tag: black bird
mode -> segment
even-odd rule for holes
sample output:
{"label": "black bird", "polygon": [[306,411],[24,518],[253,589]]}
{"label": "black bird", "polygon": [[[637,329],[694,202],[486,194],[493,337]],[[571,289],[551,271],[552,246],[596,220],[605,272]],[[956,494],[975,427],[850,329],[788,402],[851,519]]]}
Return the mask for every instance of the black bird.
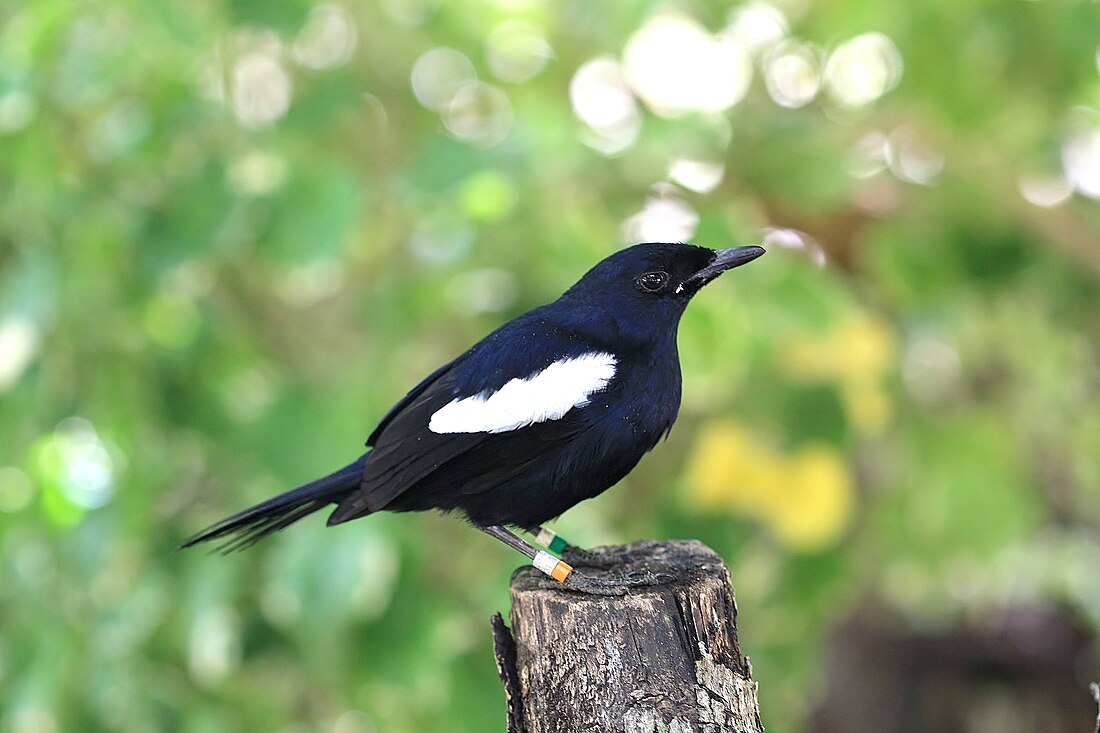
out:
{"label": "black bird", "polygon": [[331,504],[337,505],[327,523],[335,525],[379,511],[415,511],[431,509],[462,512],[473,525],[527,555],[539,569],[569,587],[600,592],[600,582],[573,572],[567,563],[519,538],[509,527],[531,532],[554,553],[570,547],[542,525],[581,501],[596,496],[623,478],[674,424],[681,398],[681,377],[677,346],[677,323],[693,295],[725,271],[754,260],[766,251],[758,245],[716,251],[688,244],[649,243],[626,248],[602,260],[556,301],[525,313],[497,329],[460,356],[429,374],[385,415],[365,444],[372,449],[344,468],[229,517],[188,539],[183,546],[222,538],[226,550],[241,549]]}

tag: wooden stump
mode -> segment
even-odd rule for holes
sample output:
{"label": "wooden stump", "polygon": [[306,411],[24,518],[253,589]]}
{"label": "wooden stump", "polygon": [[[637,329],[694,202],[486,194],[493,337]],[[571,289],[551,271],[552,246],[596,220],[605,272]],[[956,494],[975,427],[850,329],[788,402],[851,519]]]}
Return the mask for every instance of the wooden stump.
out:
{"label": "wooden stump", "polygon": [[610,579],[632,571],[652,571],[673,576],[663,585],[633,589],[625,596],[586,595],[546,586],[539,572],[529,567],[518,570],[511,582],[512,630],[507,629],[499,614],[493,618],[494,647],[508,702],[508,733],[569,733],[616,731],[627,733],[763,733],[750,666],[738,647],[735,598],[726,567],[718,555],[697,541],[646,542],[623,547],[600,548],[599,553],[626,553],[625,562],[609,572],[579,567],[580,572]]}
{"label": "wooden stump", "polygon": [[[1089,689],[1095,702],[1100,706],[1100,683],[1093,682],[1089,684]],[[1098,712],[1096,720],[1096,726],[1095,733],[1100,733],[1100,712]],[[494,639],[497,637],[494,631]],[[499,619],[499,614],[496,618]]]}

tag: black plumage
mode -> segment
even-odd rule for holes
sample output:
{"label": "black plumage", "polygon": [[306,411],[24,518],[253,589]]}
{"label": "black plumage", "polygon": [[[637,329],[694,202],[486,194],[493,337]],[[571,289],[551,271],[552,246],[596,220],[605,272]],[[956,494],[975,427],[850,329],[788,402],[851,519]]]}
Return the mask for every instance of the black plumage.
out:
{"label": "black plumage", "polygon": [[479,528],[515,527],[530,530],[617,483],[671,428],[680,406],[681,380],[676,340],[678,321],[691,297],[711,279],[764,253],[759,246],[717,251],[685,244],[642,244],[617,252],[596,265],[557,300],[513,319],[425,378],[384,416],[366,442],[371,450],[341,470],[227,518],[187,540],[185,546],[222,538],[230,549],[241,548],[326,506],[337,505],[327,523],[337,524],[378,511],[414,511],[432,509],[461,512]]}

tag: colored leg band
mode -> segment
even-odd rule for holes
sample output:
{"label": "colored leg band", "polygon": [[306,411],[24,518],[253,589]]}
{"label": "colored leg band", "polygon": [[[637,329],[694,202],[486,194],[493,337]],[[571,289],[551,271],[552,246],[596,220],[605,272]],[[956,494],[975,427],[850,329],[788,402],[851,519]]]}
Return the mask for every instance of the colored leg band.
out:
{"label": "colored leg band", "polygon": [[549,552],[558,553],[563,551],[568,544],[566,540],[551,530],[546,528],[541,528],[536,537],[536,541],[540,544],[548,548]]}
{"label": "colored leg band", "polygon": [[573,570],[571,566],[545,551],[538,551],[533,559],[533,564],[538,570],[563,583]]}

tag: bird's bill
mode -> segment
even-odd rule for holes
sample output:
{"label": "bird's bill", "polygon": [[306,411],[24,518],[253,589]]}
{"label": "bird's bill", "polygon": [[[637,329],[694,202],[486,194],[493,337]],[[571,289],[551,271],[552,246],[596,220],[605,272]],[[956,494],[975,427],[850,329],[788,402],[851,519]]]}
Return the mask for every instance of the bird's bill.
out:
{"label": "bird's bill", "polygon": [[679,290],[689,287],[700,288],[724,272],[752,261],[764,254],[766,250],[759,246],[742,246],[715,251],[714,257],[708,265],[695,273],[681,284]]}

